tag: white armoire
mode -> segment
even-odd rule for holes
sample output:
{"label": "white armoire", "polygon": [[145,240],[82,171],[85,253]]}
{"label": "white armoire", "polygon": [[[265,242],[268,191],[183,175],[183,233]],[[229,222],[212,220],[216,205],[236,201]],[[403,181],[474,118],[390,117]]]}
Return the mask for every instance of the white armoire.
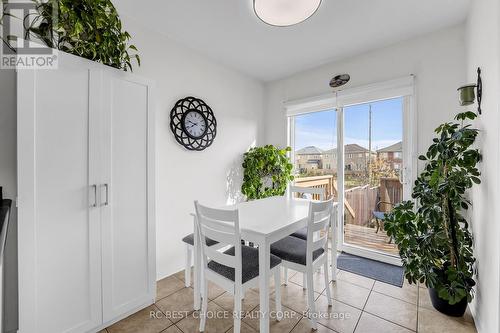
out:
{"label": "white armoire", "polygon": [[74,56],[58,52],[58,70],[19,70],[17,76],[18,140],[19,310],[19,333],[52,333],[95,332],[153,303],[155,298],[155,199],[154,120],[150,82],[134,75]]}

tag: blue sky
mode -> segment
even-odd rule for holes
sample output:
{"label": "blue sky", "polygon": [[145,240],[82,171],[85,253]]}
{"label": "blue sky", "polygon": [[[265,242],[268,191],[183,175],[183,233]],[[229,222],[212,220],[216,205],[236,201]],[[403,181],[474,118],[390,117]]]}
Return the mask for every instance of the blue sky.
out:
{"label": "blue sky", "polygon": [[[336,111],[323,111],[299,116],[295,117],[295,141],[297,150],[307,146],[315,146],[326,150],[336,146]],[[376,150],[390,145],[402,140],[403,131],[402,108],[403,98],[397,98],[389,100],[379,101],[371,103],[372,109],[372,150]],[[345,125],[344,134],[346,144],[356,143],[364,147],[368,148],[369,135],[369,104],[364,104],[344,108],[344,121]]]}

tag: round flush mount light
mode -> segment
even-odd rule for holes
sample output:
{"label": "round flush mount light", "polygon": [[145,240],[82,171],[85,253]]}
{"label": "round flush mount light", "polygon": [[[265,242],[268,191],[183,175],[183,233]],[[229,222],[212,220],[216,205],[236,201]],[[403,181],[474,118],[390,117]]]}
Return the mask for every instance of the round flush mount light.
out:
{"label": "round flush mount light", "polygon": [[264,22],[270,25],[283,27],[297,24],[306,20],[316,12],[320,6],[322,0],[254,0],[254,10],[256,15]]}

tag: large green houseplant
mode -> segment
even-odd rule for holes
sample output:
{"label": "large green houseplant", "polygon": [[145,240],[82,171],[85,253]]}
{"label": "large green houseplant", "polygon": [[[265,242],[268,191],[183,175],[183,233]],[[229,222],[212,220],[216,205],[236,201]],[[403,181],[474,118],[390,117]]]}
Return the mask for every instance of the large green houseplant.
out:
{"label": "large green houseplant", "polygon": [[129,33],[122,29],[122,23],[116,10],[110,0],[34,0],[36,8],[36,12],[24,18],[24,23],[26,31],[26,39],[40,40],[49,47],[57,49],[120,69],[127,70],[132,70],[132,59],[136,60],[139,66],[141,61],[138,54],[130,54],[130,50],[137,51],[136,47],[128,43],[131,37]]}
{"label": "large green houseplant", "polygon": [[465,123],[476,118],[476,114],[472,112],[463,112],[455,117],[456,122],[443,123],[435,131],[437,136],[425,155],[420,156],[419,159],[426,162],[425,168],[416,180],[412,195],[416,202],[416,208],[413,201],[406,201],[395,207],[393,211],[386,216],[385,230],[398,246],[405,271],[405,276],[409,283],[423,282],[428,287],[433,305],[440,311],[450,315],[461,316],[465,311],[467,303],[473,299],[474,273],[474,262],[472,236],[466,219],[463,213],[471,204],[466,195],[467,190],[480,182],[477,166],[481,159],[479,151],[472,146],[478,134],[478,130]]}
{"label": "large green houseplant", "polygon": [[244,160],[242,165],[244,170],[243,182],[241,188],[242,192],[249,200],[265,198],[271,196],[284,195],[289,181],[294,179],[292,172],[293,166],[290,162],[287,153],[291,150],[290,147],[281,149],[271,145],[267,145],[263,147],[254,147],[244,154]]}

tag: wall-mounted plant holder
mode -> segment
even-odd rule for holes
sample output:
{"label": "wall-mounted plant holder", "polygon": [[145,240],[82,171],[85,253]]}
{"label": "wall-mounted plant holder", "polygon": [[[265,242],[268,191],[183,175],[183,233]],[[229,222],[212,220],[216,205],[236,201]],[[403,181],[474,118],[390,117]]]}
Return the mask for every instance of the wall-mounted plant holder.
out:
{"label": "wall-mounted plant holder", "polygon": [[477,93],[478,109],[478,113],[481,114],[482,112],[481,108],[482,96],[482,81],[481,74],[481,70],[478,66],[477,72],[478,76],[477,81]]}
{"label": "wall-mounted plant holder", "polygon": [[482,87],[481,70],[479,67],[477,70],[478,77],[477,75],[477,84],[471,84],[465,85],[459,88],[458,87],[459,95],[459,102],[461,106],[465,106],[470,105],[474,103],[476,98],[476,91],[477,89],[478,112],[480,115],[482,112],[481,108],[482,94]]}

